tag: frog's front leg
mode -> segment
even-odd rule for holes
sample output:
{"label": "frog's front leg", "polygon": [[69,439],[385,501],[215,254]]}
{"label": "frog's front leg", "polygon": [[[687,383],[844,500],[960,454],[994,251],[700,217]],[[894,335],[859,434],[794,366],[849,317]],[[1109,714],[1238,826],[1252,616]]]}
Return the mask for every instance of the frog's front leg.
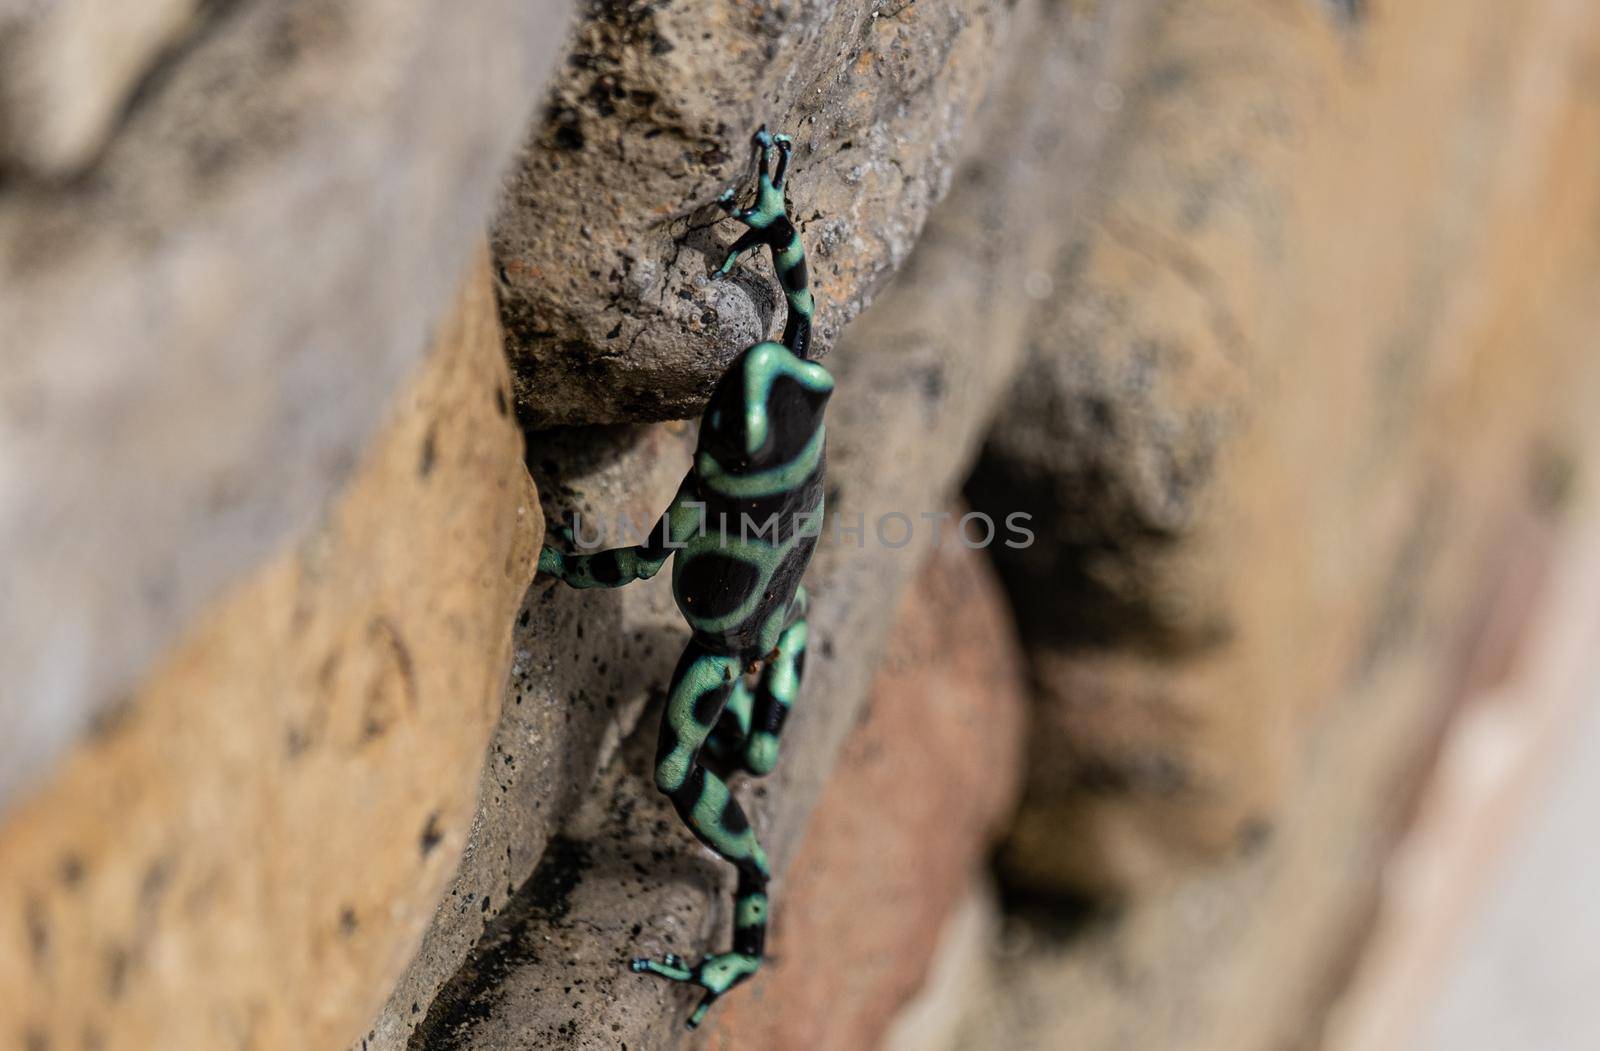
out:
{"label": "frog's front leg", "polygon": [[[718,278],[725,277],[744,254],[764,244],[770,245],[775,252],[782,248],[789,238],[774,225],[785,216],[783,188],[792,148],[792,139],[786,135],[772,135],[763,127],[752,137],[752,146],[759,154],[755,207],[740,208],[735,205],[736,191],[730,187],[718,197],[717,202],[731,217],[745,224],[749,229],[735,241],[724,261],[714,275]],[[775,176],[769,173],[770,153],[775,148],[780,152]]]}
{"label": "frog's front leg", "polygon": [[[727,276],[742,256],[766,243],[766,236],[763,230],[752,227],[736,239],[720,267],[712,277],[719,280]],[[731,214],[739,218],[739,211],[731,208],[731,202],[727,202]]]}
{"label": "frog's front leg", "polygon": [[669,508],[653,526],[643,544],[575,555],[547,545],[541,549],[538,565],[538,573],[556,577],[573,588],[618,587],[639,579],[650,579],[658,573],[677,546],[690,536],[699,523],[699,504],[695,504],[690,480],[686,478]]}
{"label": "frog's front leg", "polygon": [[[779,190],[783,190],[793,146],[793,138],[785,134],[774,134],[769,137],[771,142],[779,151],[779,157],[772,180],[774,186]],[[763,132],[757,132],[758,136]]]}
{"label": "frog's front leg", "polygon": [[[763,127],[753,140],[762,153],[755,206],[740,209],[734,205],[735,193],[729,188],[717,201],[733,217],[750,227],[735,242],[714,276],[725,277],[743,254],[765,243],[772,252],[774,268],[787,301],[787,315],[782,341],[797,357],[806,358],[810,355],[811,325],[816,306],[809,286],[808,269],[798,231],[787,213],[784,195],[784,182],[792,149],[792,141],[788,136],[768,134]],[[776,178],[767,173],[767,156],[774,147],[780,152]]]}
{"label": "frog's front leg", "polygon": [[671,953],[660,960],[634,958],[631,969],[700,987],[706,992],[686,1023],[695,1028],[716,999],[757,972],[762,963],[768,905],[766,895],[769,872],[767,858],[745,814],[725,782],[701,763],[701,751],[742,675],[743,665],[739,658],[714,652],[691,640],[673,675],[657,753],[655,780],[658,789],[670,799],[681,818],[700,841],[737,868],[739,875],[735,896],[733,944],[730,952],[711,954],[692,965]]}

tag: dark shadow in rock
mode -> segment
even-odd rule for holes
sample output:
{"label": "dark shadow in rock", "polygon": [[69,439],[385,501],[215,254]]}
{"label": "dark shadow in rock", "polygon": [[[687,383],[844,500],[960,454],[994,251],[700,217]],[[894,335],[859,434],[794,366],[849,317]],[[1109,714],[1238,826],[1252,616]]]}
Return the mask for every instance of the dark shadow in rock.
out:
{"label": "dark shadow in rock", "polygon": [[572,497],[576,490],[566,481],[580,479],[625,460],[649,435],[651,425],[624,424],[564,427],[525,431],[525,462],[540,494],[541,505],[550,521],[560,521],[560,497]]}
{"label": "dark shadow in rock", "polygon": [[[640,789],[650,781],[660,703],[657,699],[581,807],[550,842],[537,868],[480,938],[465,964],[442,990],[407,1045],[413,1051],[437,1051],[473,1047],[583,1046],[584,1038],[607,1039],[619,984],[653,981],[628,971],[631,956],[693,951],[707,933],[695,916],[711,915],[711,924],[726,923],[725,886],[730,871],[696,843],[662,795]],[[660,983],[661,995],[680,998],[686,1016],[697,991]],[[518,976],[552,972],[572,974],[572,982],[518,982]],[[616,965],[597,968],[589,961],[609,959]],[[515,990],[515,1003],[507,1002],[508,990]],[[709,899],[721,906],[705,909]]]}

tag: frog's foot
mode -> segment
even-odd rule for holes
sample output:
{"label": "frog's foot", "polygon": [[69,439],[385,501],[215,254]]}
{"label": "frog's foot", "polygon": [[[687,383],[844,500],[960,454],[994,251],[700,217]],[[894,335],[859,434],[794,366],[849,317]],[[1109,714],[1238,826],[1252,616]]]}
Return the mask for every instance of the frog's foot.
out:
{"label": "frog's foot", "polygon": [[540,551],[536,573],[559,578],[565,574],[567,566],[567,560],[565,552],[553,547],[545,546]]}
{"label": "frog's foot", "polygon": [[[731,247],[721,266],[713,272],[712,280],[720,280],[725,278],[744,255],[764,243],[765,236],[762,230],[752,227],[737,239]],[[756,215],[749,210],[736,210],[730,213],[733,217],[749,225]]]}
{"label": "frog's foot", "polygon": [[[777,149],[779,153],[776,169],[770,179],[771,185],[779,190],[783,189],[787,170],[793,147],[793,140],[790,135],[779,133],[770,133],[763,124],[752,137],[752,146],[759,151],[759,175],[762,181],[767,181],[769,161],[772,149]],[[777,210],[782,212],[781,199]]]}
{"label": "frog's foot", "polygon": [[[758,181],[767,177],[770,153],[775,141],[775,137],[768,133],[763,124],[751,138],[751,149],[756,152],[758,163]],[[737,187],[727,187],[715,199],[715,204],[731,216],[745,221],[753,214],[752,210],[739,208],[736,202],[739,195]],[[722,273],[727,273],[725,268]]]}
{"label": "frog's foot", "polygon": [[634,958],[629,967],[636,973],[651,973],[671,981],[695,985],[705,990],[705,994],[687,1021],[688,1028],[697,1028],[711,1006],[719,997],[757,972],[762,961],[760,956],[736,952],[709,955],[693,967],[676,954],[668,954],[659,961],[646,958]]}
{"label": "frog's foot", "polygon": [[537,573],[560,578],[564,576],[569,567],[569,551],[576,545],[572,529],[566,524],[550,526],[548,531],[560,537],[564,544],[560,547],[547,544],[542,547],[539,556]]}

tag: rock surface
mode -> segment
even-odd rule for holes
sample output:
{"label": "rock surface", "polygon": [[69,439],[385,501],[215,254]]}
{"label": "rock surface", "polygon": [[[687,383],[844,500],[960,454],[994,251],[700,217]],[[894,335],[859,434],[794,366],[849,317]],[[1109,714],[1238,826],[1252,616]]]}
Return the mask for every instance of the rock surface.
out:
{"label": "rock surface", "polygon": [[[944,945],[967,958],[941,964],[972,976],[956,994],[967,1016],[916,1046],[918,1051],[999,1048],[1027,1051],[1191,1048],[1195,1051],[1271,1051],[1287,1047],[1367,1047],[1337,1042],[1340,996],[1378,910],[1407,903],[1384,901],[1384,869],[1408,820],[1415,786],[1428,772],[1436,740],[1467,689],[1495,689],[1504,681],[1473,679],[1484,624],[1495,620],[1503,598],[1527,584],[1501,575],[1505,569],[1527,565],[1526,532],[1515,532],[1496,550],[1474,583],[1455,573],[1466,564],[1449,555],[1453,567],[1418,583],[1415,617],[1405,625],[1406,641],[1367,671],[1354,695],[1319,719],[1305,739],[1304,759],[1287,785],[1279,831],[1244,856],[1196,873],[1164,892],[1139,897],[1115,913],[1091,914],[1072,924],[1037,913],[1013,916],[1009,935],[976,946],[952,923]],[[1592,551],[1596,509],[1566,521],[1565,552],[1545,551],[1559,567],[1579,547]],[[1537,643],[1507,653],[1508,665],[1523,682],[1551,686],[1547,670],[1531,666]],[[1587,693],[1589,682],[1566,684]]]}
{"label": "rock surface", "polygon": [[886,4],[873,0],[807,0],[790,4],[733,6],[592,4],[568,44],[568,58],[505,199],[494,232],[520,412],[533,425],[662,420],[694,416],[733,355],[782,325],[783,306],[765,250],[747,260],[729,281],[706,282],[741,228],[710,205],[716,195],[750,170],[750,134],[762,123],[796,138],[789,199],[807,249],[811,282],[819,297],[817,343],[826,350],[908,255],[929,209],[946,191],[971,114],[995,69],[1005,9],[997,0],[935,0]]}
{"label": "rock surface", "polygon": [[[365,1051],[404,1047],[442,985],[457,972],[490,921],[509,905],[540,863],[564,864],[551,838],[594,791],[596,774],[612,761],[622,737],[636,725],[646,702],[664,688],[686,638],[682,618],[672,600],[668,573],[615,591],[575,591],[538,581],[527,591],[513,629],[514,656],[506,699],[483,772],[479,806],[459,868],[417,954],[371,1025]],[[669,501],[689,464],[689,430],[680,423],[604,431],[596,429],[534,434],[530,460],[539,472],[540,492],[554,522],[573,515],[585,537],[593,526],[623,514],[638,522],[652,522]]]}
{"label": "rock surface", "polygon": [[520,455],[486,249],[482,250],[455,312],[346,487],[313,534],[230,589],[118,712],[0,824],[0,1041],[7,1046],[123,1048],[333,1047],[358,1038],[417,945],[460,855],[477,801],[484,750],[498,715],[510,657],[510,625],[542,533],[539,510]]}
{"label": "rock surface", "polygon": [[[532,858],[519,847],[507,861],[518,893],[506,903],[504,883],[488,884],[496,916],[410,1041],[410,1047],[666,1046],[682,1032],[684,994],[627,973],[623,964],[644,933],[691,953],[722,927],[725,870],[694,843],[650,780],[660,708],[645,702],[658,701],[686,637],[664,578],[609,594],[571,592],[536,583],[530,603],[538,602],[517,634],[518,665],[530,671],[523,705],[510,704],[511,719],[540,721],[556,729],[552,736],[503,735],[511,760],[497,757],[503,794],[532,813],[487,804],[473,838],[489,843],[509,842],[512,828],[533,829],[551,844]],[[920,343],[855,355],[846,343],[837,356],[839,389],[830,408],[830,508],[871,530],[880,515],[906,508],[942,507],[974,446],[981,402],[998,392],[999,378],[944,388],[934,394],[917,378],[930,369],[942,376],[964,368]],[[823,543],[807,581],[814,597],[815,645],[807,659],[806,692],[827,703],[796,708],[779,769],[751,794],[756,825],[778,865],[788,853],[862,704],[897,597],[920,561],[920,548],[881,551],[867,533],[862,542]],[[626,508],[665,506],[688,459],[690,434],[679,435],[678,471],[638,465],[632,452],[617,475],[652,478],[653,499],[633,480]],[[600,773],[594,785],[579,784],[577,808],[563,812],[538,787],[566,773],[567,755],[595,756]],[[448,910],[440,915],[441,937],[453,942],[468,925]],[[591,437],[590,464],[615,454],[608,436]],[[497,879],[500,851],[475,845],[468,850],[488,858]],[[430,963],[429,983],[444,981]]]}
{"label": "rock surface", "polygon": [[562,0],[476,4],[390,0],[242,0],[209,7],[205,30],[154,68],[80,174],[60,183],[0,175],[0,325],[6,348],[0,371],[0,725],[0,805],[62,753],[92,718],[110,709],[211,598],[311,524],[330,491],[347,479],[384,409],[423,353],[474,244],[559,41],[549,30],[567,11]]}
{"label": "rock surface", "polygon": [[[1580,3],[1297,4],[1270,0],[814,0],[721,9],[594,1],[573,27],[554,92],[534,106],[565,6],[361,0],[152,4],[95,19],[96,2],[0,3],[0,610],[0,990],[0,1043],[25,1047],[672,1048],[692,1045],[1277,1049],[1316,1030],[1380,902],[1381,869],[1442,725],[1492,660],[1531,537],[1552,537],[1593,471],[1600,164],[1599,18]],[[814,648],[779,770],[738,788],[777,867],[774,966],[686,1037],[692,993],[625,970],[635,951],[698,954],[727,939],[730,871],[696,845],[650,783],[663,688],[687,635],[664,578],[607,594],[525,584],[540,530],[514,423],[617,421],[531,433],[529,461],[550,516],[652,521],[688,466],[693,414],[726,357],[782,319],[767,260],[755,257],[727,284],[700,281],[736,231],[701,208],[742,169],[749,130],[763,120],[797,134],[793,190],[839,391],[830,414],[830,530],[812,570]],[[1030,511],[1033,546],[997,544],[1032,675],[1030,762],[1015,762],[1016,655],[972,554],[922,568],[962,484],[993,523]],[[520,135],[486,263],[423,373],[410,379]],[[1001,892],[967,878],[1022,774],[1028,800],[1006,840]],[[1083,888],[1127,897],[1117,913],[1082,910]],[[496,317],[513,325],[514,377],[499,356]],[[73,76],[70,55],[94,55],[99,78]]]}
{"label": "rock surface", "polygon": [[[1482,468],[1452,494],[1450,507],[1470,528],[1434,531],[1430,554],[1389,565],[1385,603],[1367,612],[1366,637],[1372,640],[1340,691],[1306,719],[1274,831],[1243,853],[1109,910],[1071,909],[1058,899],[1009,899],[1010,910],[998,935],[993,900],[974,900],[945,924],[933,991],[946,994],[937,1011],[925,999],[895,1022],[889,1047],[933,1051],[1002,1048],[1026,1051],[1192,1048],[1196,1051],[1272,1051],[1286,1047],[1366,1048],[1358,1038],[1370,1017],[1350,1017],[1349,986],[1375,920],[1412,915],[1415,875],[1394,872],[1396,846],[1414,821],[1418,787],[1435,776],[1438,744],[1474,700],[1516,705],[1567,690],[1577,708],[1593,693],[1588,660],[1571,661],[1593,630],[1549,629],[1596,602],[1600,469],[1591,453],[1555,464],[1491,427],[1451,439],[1453,455]],[[1600,243],[1594,242],[1594,165],[1600,165],[1600,92],[1567,96],[1563,116],[1547,126],[1566,129],[1549,172],[1522,185],[1525,226],[1506,223],[1520,246],[1518,280],[1503,287],[1463,341],[1484,368],[1460,405],[1465,419],[1491,419],[1503,398],[1527,395],[1509,367],[1538,347],[1540,360],[1569,362],[1561,390],[1538,378],[1544,437],[1560,433],[1565,449],[1594,449],[1600,423],[1589,410],[1600,375],[1600,360],[1587,352],[1600,312],[1591,290],[1600,271]],[[1479,738],[1475,752],[1498,769],[1506,757]],[[1573,32],[1562,39],[1580,49],[1600,42]],[[1525,407],[1514,404],[1506,413],[1526,420]],[[1507,361],[1489,368],[1481,355]]]}
{"label": "rock surface", "polygon": [[944,919],[968,893],[1014,801],[1020,778],[1027,701],[1021,659],[1001,592],[983,556],[953,541],[931,556],[901,604],[861,720],[848,737],[787,874],[783,903],[769,935],[770,964],[708,1019],[707,1046],[717,1051],[768,1048],[774,1051],[871,1051],[878,1046],[892,1016],[923,984]]}
{"label": "rock surface", "polygon": [[[411,1046],[598,1046],[677,1038],[681,1004],[662,989],[616,970],[631,950],[633,922],[659,915],[696,940],[721,931],[722,869],[706,863],[649,786],[656,712],[640,713],[662,691],[686,636],[664,576],[611,593],[581,593],[535,584],[518,625],[516,684],[495,747],[494,776],[459,880],[413,968],[376,1024],[376,1047],[399,1047],[417,1022],[409,1006],[419,1002],[429,1019]],[[1058,174],[1090,171],[1115,112],[1088,100],[1139,37],[1139,4],[1060,11],[1060,64],[1032,82],[1075,105],[1046,123],[1026,93],[1027,71],[1018,66],[976,120],[986,141],[972,145],[972,161],[930,221],[901,278],[853,326],[830,364],[840,381],[830,412],[830,508],[841,527],[839,542],[824,542],[807,583],[818,604],[813,622],[823,639],[808,657],[807,694],[828,700],[819,710],[799,712],[779,770],[761,790],[773,800],[757,823],[769,850],[781,857],[799,834],[863,699],[897,595],[932,535],[932,522],[967,469],[979,432],[1022,349],[1015,311],[1026,309],[1024,254],[1007,256],[1036,225],[1025,201],[995,209],[1019,188],[1046,185],[1064,210],[1077,183]],[[551,516],[649,521],[666,505],[689,462],[692,433],[667,425],[642,429],[580,428],[539,433],[530,459]],[[916,534],[905,550],[882,550],[875,533],[879,515],[908,514]],[[1046,9],[1026,2],[1013,11],[1012,47],[1021,47]],[[559,904],[538,887],[564,886]],[[886,536],[897,541],[904,527],[890,519]],[[449,990],[428,1010],[433,995],[454,974]],[[993,271],[973,267],[973,259],[997,261]],[[1052,238],[1069,236],[1065,225],[1045,232]],[[581,1007],[565,991],[584,989]]]}
{"label": "rock surface", "polygon": [[[1484,326],[1529,286],[1506,260],[1527,259],[1528,272],[1557,273],[1579,237],[1556,235],[1531,256],[1527,233],[1584,210],[1565,192],[1527,189],[1581,171],[1564,128],[1581,89],[1581,45],[1596,21],[1576,8],[1509,8],[1491,3],[1417,4],[1352,25],[1314,7],[1220,0],[1172,7],[1127,98],[1129,117],[1086,238],[1059,254],[1049,272],[1055,292],[1031,328],[1031,356],[968,488],[976,508],[1033,512],[1039,542],[1024,550],[997,549],[1045,701],[1028,800],[1006,858],[1009,879],[1036,889],[1123,890],[1253,842],[1271,829],[1299,726],[1341,690],[1389,634],[1378,616],[1395,603],[1394,576],[1415,571],[1449,541],[1468,545],[1493,517],[1475,502],[1482,486],[1514,476],[1501,461],[1565,442],[1545,405],[1574,367],[1571,348],[1489,337]],[[1505,389],[1484,401],[1478,388],[1491,375]],[[1357,167],[1356,157],[1384,157],[1382,166]]]}
{"label": "rock surface", "polygon": [[140,81],[153,73],[161,53],[198,28],[200,0],[169,0],[132,4],[104,0],[57,0],[53,3],[6,0],[0,7],[0,170],[9,169],[33,176],[62,177],[81,169],[101,146]]}

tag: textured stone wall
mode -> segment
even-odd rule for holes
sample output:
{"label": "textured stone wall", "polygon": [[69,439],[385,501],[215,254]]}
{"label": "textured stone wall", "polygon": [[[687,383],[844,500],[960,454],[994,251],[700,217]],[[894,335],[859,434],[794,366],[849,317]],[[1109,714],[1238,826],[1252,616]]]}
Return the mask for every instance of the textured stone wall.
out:
{"label": "textured stone wall", "polygon": [[[387,0],[39,5],[0,0],[0,827],[0,1048],[954,1048],[1315,1047],[1382,901],[1382,871],[1453,710],[1529,650],[1540,588],[1521,567],[1554,573],[1593,524],[1596,281],[1600,278],[1600,16],[1568,0],[1331,4],[1284,0],[808,0],[769,4],[403,4]],[[840,384],[829,413],[829,511],[865,535],[825,540],[809,573],[813,636],[804,689],[773,776],[735,785],[776,865],[772,963],[688,1035],[692,992],[626,970],[628,956],[722,948],[732,873],[690,838],[649,778],[664,687],[687,636],[665,575],[615,592],[569,591],[531,573],[546,521],[658,515],[689,465],[697,408],[733,353],[780,324],[783,307],[765,257],[708,282],[735,232],[708,204],[747,173],[747,137],[763,121],[796,137],[790,189],[819,303],[818,345]],[[926,514],[1031,514],[1032,546],[932,549]],[[909,546],[881,543],[873,524],[891,511],[918,523]]]}
{"label": "textured stone wall", "polygon": [[311,533],[236,584],[182,635],[142,686],[0,824],[0,1033],[29,1047],[323,1047],[343,1045],[365,1026],[413,952],[458,861],[477,799],[479,763],[500,711],[515,612],[543,526],[509,410],[509,384],[485,251],[481,249],[455,309],[342,492]]}
{"label": "textured stone wall", "polygon": [[1579,188],[1593,173],[1585,147],[1595,17],[1564,5],[1414,4],[1345,26],[1308,5],[1201,3],[1173,12],[1139,60],[1126,131],[1083,238],[1060,252],[1051,271],[1057,295],[1034,317],[1028,366],[989,439],[969,491],[978,507],[1033,510],[1044,543],[995,556],[1017,602],[1041,703],[1028,800],[1006,851],[1005,870],[1022,885],[1124,888],[1257,843],[1276,827],[1302,733],[1389,655],[1425,581],[1477,573],[1504,507],[1541,460],[1582,455],[1575,419],[1550,405],[1582,367],[1580,346],[1519,334],[1535,320],[1547,281],[1581,269],[1591,205]]}
{"label": "textured stone wall", "polygon": [[6,0],[0,17],[0,249],[0,331],[5,334],[0,421],[0,717],[0,801],[14,796],[96,718],[116,707],[173,638],[230,584],[310,526],[328,496],[344,483],[448,303],[556,50],[564,2],[505,0],[465,7],[442,0],[245,0],[200,4]]}
{"label": "textured stone wall", "polygon": [[862,0],[807,0],[785,6],[596,4],[568,42],[567,60],[498,213],[495,234],[511,354],[517,368],[519,412],[539,425],[672,419],[694,415],[731,357],[770,330],[781,305],[769,267],[755,258],[728,282],[706,282],[733,240],[711,201],[751,169],[748,136],[764,122],[795,136],[795,201],[812,281],[828,297],[815,338],[830,346],[910,251],[930,207],[948,188],[973,109],[993,77],[1008,19],[996,0],[921,0],[914,6]]}

